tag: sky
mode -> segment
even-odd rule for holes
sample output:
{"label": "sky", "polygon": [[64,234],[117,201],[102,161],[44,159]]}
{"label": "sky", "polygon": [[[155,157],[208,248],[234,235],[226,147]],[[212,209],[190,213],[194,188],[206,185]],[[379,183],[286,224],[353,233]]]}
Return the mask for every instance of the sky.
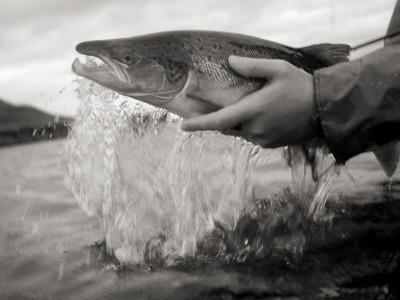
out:
{"label": "sky", "polygon": [[[76,56],[75,45],[87,40],[128,37],[162,31],[196,29],[235,32],[259,37],[291,46],[298,47],[327,42],[347,43],[353,46],[385,34],[396,0],[232,0],[228,1],[214,0],[96,0],[0,0],[0,98],[14,104],[28,104],[53,113],[64,115],[74,115],[80,103],[74,90],[78,87],[74,81],[78,77],[71,71],[71,65]],[[352,57],[359,57],[378,46],[358,52]]]}

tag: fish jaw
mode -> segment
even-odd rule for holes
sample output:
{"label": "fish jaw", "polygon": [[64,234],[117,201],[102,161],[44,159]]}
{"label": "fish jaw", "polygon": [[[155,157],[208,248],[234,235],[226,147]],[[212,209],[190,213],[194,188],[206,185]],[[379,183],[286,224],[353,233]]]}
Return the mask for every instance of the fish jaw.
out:
{"label": "fish jaw", "polygon": [[72,70],[78,75],[84,77],[101,85],[116,91],[122,90],[124,84],[128,82],[126,76],[116,75],[123,72],[116,73],[110,70],[104,69],[100,69],[96,67],[90,67],[84,64],[80,63],[78,58],[74,60],[72,66]]}
{"label": "fish jaw", "polygon": [[131,81],[130,77],[127,72],[125,67],[121,64],[113,60],[107,56],[106,52],[101,50],[103,45],[103,41],[95,41],[91,42],[84,42],[77,45],[76,50],[81,54],[96,57],[103,61],[108,68],[101,68],[94,66],[91,67],[79,62],[79,59],[75,59],[72,65],[72,70],[78,75],[86,78],[106,87],[119,92],[127,88]]}

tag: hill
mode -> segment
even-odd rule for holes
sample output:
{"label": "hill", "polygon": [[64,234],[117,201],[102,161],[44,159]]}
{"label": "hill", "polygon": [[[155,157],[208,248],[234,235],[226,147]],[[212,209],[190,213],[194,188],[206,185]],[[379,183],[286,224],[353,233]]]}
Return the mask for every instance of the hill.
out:
{"label": "hill", "polygon": [[15,106],[0,99],[0,146],[3,146],[15,144],[63,137],[67,136],[68,130],[68,124],[72,122],[72,118],[56,116],[44,112],[32,107],[26,106]]}

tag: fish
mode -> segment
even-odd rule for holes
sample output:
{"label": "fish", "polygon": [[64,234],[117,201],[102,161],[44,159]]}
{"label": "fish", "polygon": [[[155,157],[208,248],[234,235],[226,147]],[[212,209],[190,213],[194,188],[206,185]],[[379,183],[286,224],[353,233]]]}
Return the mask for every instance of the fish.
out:
{"label": "fish", "polygon": [[[351,47],[345,44],[332,44],[326,43],[296,48],[256,37],[235,33],[194,30],[161,32],[127,38],[87,41],[80,43],[76,46],[76,51],[81,54],[95,57],[104,62],[106,68],[100,68],[81,63],[77,57],[71,66],[75,73],[97,83],[122,95],[130,97],[176,114],[183,118],[190,118],[212,112],[237,102],[247,95],[261,88],[267,83],[267,79],[259,78],[247,78],[237,73],[229,66],[228,57],[232,55],[253,58],[284,60],[311,74],[316,70],[348,60]],[[377,157],[387,175],[392,175],[397,166],[399,153],[391,149],[380,151]],[[308,162],[313,166],[315,158],[315,151],[303,150]]]}

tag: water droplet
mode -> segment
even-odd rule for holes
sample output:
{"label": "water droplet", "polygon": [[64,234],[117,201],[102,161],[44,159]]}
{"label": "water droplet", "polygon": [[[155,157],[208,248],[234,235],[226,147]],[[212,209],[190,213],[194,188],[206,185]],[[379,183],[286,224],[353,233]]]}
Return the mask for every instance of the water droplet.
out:
{"label": "water droplet", "polygon": [[19,195],[21,191],[23,182],[23,180],[19,179],[16,186],[16,194]]}
{"label": "water droplet", "polygon": [[59,281],[63,279],[64,270],[65,264],[65,258],[64,258],[60,261],[58,269],[58,279]]}
{"label": "water droplet", "polygon": [[38,221],[33,223],[32,233],[34,234],[38,233],[39,229],[40,222]]}
{"label": "water droplet", "polygon": [[27,205],[23,215],[21,218],[21,221],[24,221],[26,216],[27,210],[28,212],[29,205]]}

